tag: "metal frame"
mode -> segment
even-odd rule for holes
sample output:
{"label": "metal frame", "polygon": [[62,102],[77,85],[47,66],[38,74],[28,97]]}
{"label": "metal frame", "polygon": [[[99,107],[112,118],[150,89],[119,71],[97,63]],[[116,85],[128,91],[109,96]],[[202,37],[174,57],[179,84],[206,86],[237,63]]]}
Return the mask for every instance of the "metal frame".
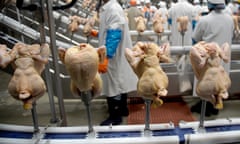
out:
{"label": "metal frame", "polygon": [[[144,135],[144,125],[132,125],[110,126],[94,126],[95,133],[96,133],[95,137],[88,137],[88,126],[80,127],[77,126],[73,127],[39,127],[40,131],[38,137],[34,136],[33,127],[29,126],[10,125],[4,124],[0,124],[0,131],[4,131],[24,133],[29,132],[33,134],[33,138],[18,138],[15,136],[9,137],[5,137],[2,135],[0,135],[0,141],[5,144],[11,144],[16,143],[17,140],[19,144],[29,144],[34,142],[40,144],[70,143],[75,144],[100,144],[98,143],[105,144],[124,144],[122,143],[135,144],[175,144],[183,143],[190,144],[204,144],[209,143],[213,144],[218,143],[232,143],[240,141],[240,118],[230,118],[226,119],[222,119],[212,120],[205,121],[205,127],[206,129],[210,128],[212,130],[201,133],[200,134],[197,130],[200,122],[180,122],[179,127],[175,127],[172,123],[154,124],[150,125],[152,133],[160,133],[157,135]],[[119,137],[113,136],[115,137],[98,137],[105,132],[109,135],[113,134],[117,132],[121,133]],[[69,137],[70,134],[74,135],[78,133],[86,134],[86,137]],[[138,132],[141,134],[137,136],[128,135],[127,134],[133,132]],[[45,137],[50,134],[55,136],[51,138]],[[170,132],[173,131],[173,133]]]}

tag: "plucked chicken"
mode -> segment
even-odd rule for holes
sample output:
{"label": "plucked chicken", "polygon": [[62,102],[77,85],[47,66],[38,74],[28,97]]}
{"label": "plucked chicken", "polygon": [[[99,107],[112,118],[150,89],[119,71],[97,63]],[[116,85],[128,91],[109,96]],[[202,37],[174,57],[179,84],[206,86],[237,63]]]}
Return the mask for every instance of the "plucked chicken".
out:
{"label": "plucked chicken", "polygon": [[132,49],[126,48],[125,54],[127,59],[127,60],[138,77],[139,80],[137,86],[137,90],[140,95],[148,99],[152,99],[154,104],[158,106],[162,104],[164,102],[159,98],[167,95],[168,91],[167,92],[168,82],[168,78],[166,74],[162,69],[160,66],[160,61],[162,60],[163,61],[170,62],[171,58],[169,56],[169,50],[169,45],[165,45],[162,47],[160,47],[154,43],[148,43],[138,42]]}
{"label": "plucked chicken", "polygon": [[69,18],[71,22],[70,23],[68,26],[69,31],[71,32],[75,32],[79,30],[79,25],[82,24],[86,24],[87,20],[84,18],[82,18],[78,16],[74,15],[75,16],[70,16]]}
{"label": "plucked chicken", "polygon": [[161,15],[162,14],[159,13],[155,14],[152,20],[153,24],[153,28],[154,32],[159,34],[160,33],[164,32],[164,26],[163,26],[166,21]]}
{"label": "plucked chicken", "polygon": [[182,33],[186,32],[187,30],[189,19],[187,16],[182,16],[177,18],[177,22],[179,23],[178,26],[178,31]]}
{"label": "plucked chicken", "polygon": [[81,92],[88,91],[92,91],[93,97],[99,96],[101,92],[102,88],[102,80],[98,72],[98,65],[103,62],[106,56],[106,49],[105,47],[101,47],[97,49],[86,43],[82,43],[78,46],[74,46],[70,48],[66,49],[59,49],[59,56],[62,62],[65,64],[66,68],[70,75],[71,79],[71,90],[74,96],[79,97]]}
{"label": "plucked chicken", "polygon": [[201,98],[210,102],[214,105],[216,109],[221,109],[223,108],[223,104],[222,99],[227,99],[229,95],[228,94],[228,90],[231,84],[231,81],[228,73],[226,72],[221,64],[223,59],[224,62],[229,62],[230,56],[230,49],[228,44],[226,43],[222,45],[222,47],[215,43],[207,43],[202,41],[193,46],[191,50],[190,51],[190,58],[194,73],[197,77],[198,81],[196,88],[196,92]]}
{"label": "plucked chicken", "polygon": [[86,24],[84,26],[83,30],[83,34],[86,36],[90,36],[92,32],[94,29],[95,28],[93,28],[95,24],[99,23],[98,14],[95,12],[94,12],[92,17],[88,18]]}
{"label": "plucked chicken", "polygon": [[139,17],[135,17],[136,25],[136,30],[140,33],[145,31],[146,29],[146,22],[147,22],[146,18],[145,18],[142,16],[137,16]]}
{"label": "plucked chicken", "polygon": [[12,65],[15,71],[10,81],[8,86],[8,90],[11,96],[12,96],[16,99],[23,101],[24,105],[24,109],[31,109],[32,107],[32,103],[34,102],[44,94],[46,90],[45,84],[42,78],[41,79],[41,74],[45,67],[45,65],[48,61],[48,58],[50,54],[50,52],[48,44],[45,44],[41,46],[37,44],[29,45],[21,43],[17,43],[13,48],[11,51],[7,52],[3,55],[0,56],[3,60],[5,59],[5,61],[0,62],[1,63],[3,62],[3,67],[7,66],[9,63],[14,62]]}

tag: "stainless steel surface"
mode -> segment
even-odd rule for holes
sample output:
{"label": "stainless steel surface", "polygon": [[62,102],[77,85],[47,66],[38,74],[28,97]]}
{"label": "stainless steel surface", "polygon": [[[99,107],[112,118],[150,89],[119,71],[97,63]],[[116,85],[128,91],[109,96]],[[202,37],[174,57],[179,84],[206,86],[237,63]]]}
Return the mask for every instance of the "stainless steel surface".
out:
{"label": "stainless steel surface", "polygon": [[36,107],[36,102],[33,102],[31,111],[32,115],[33,122],[34,132],[34,133],[38,133],[39,131],[39,127],[37,114]]}
{"label": "stainless steel surface", "polygon": [[145,101],[146,108],[145,115],[145,126],[144,131],[150,131],[150,113],[151,101],[152,100],[148,99],[143,100]]}
{"label": "stainless steel surface", "polygon": [[[23,34],[25,36],[31,39],[36,41],[40,39],[40,33],[33,29],[23,24],[21,24],[17,21],[1,13],[0,14],[0,23],[1,23],[14,30],[18,32]],[[64,43],[58,40],[56,40],[57,46],[61,47],[66,48],[70,47],[72,44],[66,43]],[[50,39],[47,35],[46,37],[46,41],[49,42],[50,42]]]}
{"label": "stainless steel surface", "polygon": [[[56,110],[54,105],[55,101],[54,103],[54,98],[52,86],[52,81],[53,83],[51,75],[49,71],[50,67],[48,63],[47,65],[46,63],[44,73],[48,94],[50,107],[51,113],[51,117],[50,121],[51,123],[55,123],[59,122],[59,119],[57,117]],[[40,21],[40,29],[39,27],[40,33],[40,42],[41,44],[45,44],[46,42],[46,33],[45,29],[46,19],[47,19],[44,15],[45,8],[44,4],[45,6],[45,1],[43,0],[41,0],[41,7],[42,19]]]}
{"label": "stainless steel surface", "polygon": [[204,130],[204,123],[205,117],[206,107],[207,101],[203,100],[201,100],[202,104],[201,105],[201,110],[199,124],[199,128],[198,130],[201,134]]}
{"label": "stainless steel surface", "polygon": [[94,131],[92,121],[92,116],[90,108],[91,104],[91,101],[93,97],[91,91],[84,91],[86,92],[81,92],[80,96],[82,101],[83,101],[86,108],[87,113],[88,125],[88,133],[94,133]]}
{"label": "stainless steel surface", "polygon": [[65,108],[63,100],[62,85],[62,84],[61,80],[59,76],[60,72],[58,62],[58,52],[56,46],[55,26],[55,22],[53,17],[52,6],[52,1],[47,1],[46,6],[47,4],[47,7],[48,21],[50,33],[50,42],[52,54],[54,70],[55,70],[54,81],[56,82],[54,86],[56,89],[56,95],[58,98],[59,106],[61,121],[61,126],[66,126],[67,124],[67,119],[65,111]]}

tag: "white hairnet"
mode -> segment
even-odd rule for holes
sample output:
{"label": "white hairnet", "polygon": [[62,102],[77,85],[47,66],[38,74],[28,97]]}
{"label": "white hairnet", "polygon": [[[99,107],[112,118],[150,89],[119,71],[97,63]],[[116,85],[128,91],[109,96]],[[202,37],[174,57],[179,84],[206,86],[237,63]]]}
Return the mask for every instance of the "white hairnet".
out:
{"label": "white hairnet", "polygon": [[145,0],[145,3],[151,3],[151,1],[149,0]]}
{"label": "white hairnet", "polygon": [[166,2],[161,1],[157,4],[161,7],[166,7]]}
{"label": "white hairnet", "polygon": [[194,4],[197,4],[201,2],[198,0],[194,0]]}

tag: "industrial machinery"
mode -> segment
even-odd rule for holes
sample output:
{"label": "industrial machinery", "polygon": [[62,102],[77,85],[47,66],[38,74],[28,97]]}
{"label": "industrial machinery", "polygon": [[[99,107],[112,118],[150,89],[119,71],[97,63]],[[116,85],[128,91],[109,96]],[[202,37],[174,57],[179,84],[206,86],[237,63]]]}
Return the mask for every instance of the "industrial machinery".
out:
{"label": "industrial machinery", "polygon": [[[150,124],[149,117],[150,110],[149,106],[151,101],[146,100],[146,112],[145,125],[97,126],[93,126],[91,122],[91,112],[89,108],[91,93],[84,93],[81,98],[85,105],[88,112],[88,117],[89,125],[85,127],[68,127],[67,124],[63,99],[76,99],[71,94],[69,87],[70,81],[70,77],[62,63],[58,60],[56,49],[59,47],[68,48],[81,42],[88,42],[97,48],[98,39],[94,38],[85,38],[82,33],[83,26],[80,24],[80,30],[73,34],[68,32],[67,27],[70,21],[69,16],[75,14],[84,17],[90,17],[91,13],[88,8],[83,9],[82,6],[83,1],[78,1],[74,0],[68,4],[62,1],[57,0],[53,1],[47,1],[41,0],[32,2],[29,6],[21,5],[17,9],[15,5],[9,5],[2,10],[0,14],[0,43],[6,44],[10,48],[19,41],[27,43],[37,42],[42,43],[47,42],[51,44],[52,55],[49,59],[50,62],[44,75],[47,85],[50,105],[54,104],[53,96],[57,96],[61,116],[60,121],[56,117],[55,107],[51,106],[51,111],[52,115],[51,122],[58,125],[51,125],[44,127],[39,127],[37,120],[37,113],[34,105],[32,110],[33,126],[27,126],[0,124],[0,143],[9,144],[15,143],[22,144],[50,144],[54,143],[93,144],[121,144],[125,143],[132,144],[143,144],[147,143],[152,144],[191,144],[236,143],[240,142],[240,118],[216,119],[218,120],[205,121],[202,114],[199,122],[180,122],[178,127],[171,123],[155,124]],[[167,64],[163,63],[162,67],[169,77],[169,95],[192,95],[192,88],[183,92],[179,90],[181,85],[178,80],[180,75],[177,63],[171,63]],[[236,59],[231,61],[231,67],[230,76],[232,81],[232,85],[229,91],[230,95],[238,94],[240,91],[239,87],[240,61]],[[171,46],[171,55],[188,54],[191,46]],[[232,54],[239,58],[240,50],[240,44],[232,44]],[[188,71],[183,74],[189,78],[190,83],[193,84],[193,73],[191,67],[186,67]],[[154,31],[148,30],[142,33],[142,36],[155,36]],[[12,74],[12,68],[1,69]],[[135,31],[131,31],[131,36],[136,36],[139,34]],[[171,35],[171,31],[165,31],[162,35]],[[34,9],[30,11],[26,9],[27,6]]]}

